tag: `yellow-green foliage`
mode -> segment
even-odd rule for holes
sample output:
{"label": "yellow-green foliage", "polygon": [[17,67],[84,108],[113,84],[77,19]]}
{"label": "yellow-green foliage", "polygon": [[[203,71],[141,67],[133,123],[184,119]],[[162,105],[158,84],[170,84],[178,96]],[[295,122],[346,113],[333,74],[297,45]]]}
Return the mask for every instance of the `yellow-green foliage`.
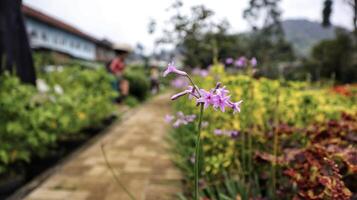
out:
{"label": "yellow-green foliage", "polygon": [[[352,113],[357,113],[357,105],[353,102],[351,98],[332,93],[329,88],[317,88],[306,82],[296,82],[280,80],[271,80],[264,78],[254,79],[247,75],[227,74],[223,71],[220,66],[214,66],[213,71],[215,72],[204,78],[199,77],[195,77],[195,81],[201,87],[205,89],[213,88],[218,81],[222,83],[231,93],[231,97],[233,101],[243,100],[241,107],[241,112],[234,115],[230,113],[215,112],[212,108],[205,109],[203,120],[209,122],[209,127],[204,128],[202,134],[204,155],[204,167],[205,173],[212,174],[216,174],[223,169],[228,170],[234,161],[233,157],[240,155],[236,149],[237,141],[227,137],[218,136],[213,133],[215,129],[246,131],[249,134],[255,134],[254,143],[264,143],[264,137],[259,137],[259,134],[267,134],[272,123],[282,123],[297,127],[303,127],[309,124],[326,121],[329,119],[339,119],[341,112]],[[185,98],[182,98],[175,103],[176,110],[182,111],[186,114],[198,114],[199,109],[196,106],[195,102],[190,101]],[[180,133],[185,129],[190,129],[190,126],[180,128],[175,131],[176,137],[180,137]],[[188,144],[179,144],[186,146],[189,152],[194,153],[190,148],[192,141]],[[191,132],[196,132],[191,127]],[[255,131],[247,131],[252,129]]]}

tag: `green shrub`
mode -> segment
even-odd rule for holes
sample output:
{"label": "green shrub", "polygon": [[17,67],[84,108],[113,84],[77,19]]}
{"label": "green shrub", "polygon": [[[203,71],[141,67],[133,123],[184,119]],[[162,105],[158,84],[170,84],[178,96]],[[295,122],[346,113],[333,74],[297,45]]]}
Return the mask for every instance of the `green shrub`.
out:
{"label": "green shrub", "polygon": [[33,86],[21,84],[18,78],[6,73],[0,77],[0,159],[0,173],[5,172],[8,166],[16,162],[29,161],[31,156],[33,153],[42,154],[46,153],[48,145],[52,144],[55,140],[56,136],[54,132],[48,132],[50,125],[51,119],[53,116],[51,112],[46,112],[42,109],[43,107],[36,102],[36,91]]}
{"label": "green shrub", "polygon": [[4,173],[9,169],[12,164],[22,162],[29,162],[33,156],[46,156],[50,148],[59,140],[69,137],[76,137],[81,129],[100,125],[103,120],[111,115],[115,109],[112,101],[117,94],[111,87],[110,81],[114,78],[103,69],[94,70],[90,69],[80,69],[80,67],[67,67],[62,70],[53,72],[46,74],[38,74],[46,85],[46,91],[37,90],[34,86],[21,83],[18,78],[7,73],[0,75],[0,174]]}
{"label": "green shrub", "polygon": [[149,93],[150,87],[150,83],[149,76],[145,73],[144,68],[136,67],[129,68],[125,71],[125,77],[129,82],[130,86],[129,93],[136,98],[141,101],[145,100]]}
{"label": "green shrub", "polygon": [[136,98],[132,96],[129,96],[124,99],[124,104],[130,107],[134,107],[138,105],[139,103],[139,102]]}

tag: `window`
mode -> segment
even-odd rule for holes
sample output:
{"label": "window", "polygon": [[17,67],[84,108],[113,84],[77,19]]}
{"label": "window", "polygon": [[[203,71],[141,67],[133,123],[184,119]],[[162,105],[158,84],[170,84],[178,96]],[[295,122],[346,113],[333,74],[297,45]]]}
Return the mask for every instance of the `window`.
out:
{"label": "window", "polygon": [[30,37],[33,38],[37,38],[38,34],[36,30],[32,30],[30,33]]}
{"label": "window", "polygon": [[44,41],[47,41],[47,36],[45,32],[42,32],[41,36]]}

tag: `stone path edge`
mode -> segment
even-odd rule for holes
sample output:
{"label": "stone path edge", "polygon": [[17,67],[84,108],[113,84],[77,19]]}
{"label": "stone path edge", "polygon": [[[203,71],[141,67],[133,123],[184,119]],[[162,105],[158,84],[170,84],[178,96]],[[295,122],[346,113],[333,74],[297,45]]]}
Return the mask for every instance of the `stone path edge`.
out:
{"label": "stone path edge", "polygon": [[124,112],[122,115],[119,115],[118,119],[114,120],[110,125],[106,127],[102,130],[98,134],[91,138],[78,148],[65,157],[58,161],[58,162],[55,166],[51,167],[43,172],[35,178],[20,188],[13,194],[9,197],[5,200],[16,200],[25,198],[29,194],[33,191],[44,182],[48,178],[55,173],[61,169],[65,164],[69,162],[82,152],[89,148],[93,144],[98,140],[104,137],[109,133],[117,126],[130,117],[133,113],[137,112],[140,108],[145,105],[147,101],[145,103],[139,106]]}

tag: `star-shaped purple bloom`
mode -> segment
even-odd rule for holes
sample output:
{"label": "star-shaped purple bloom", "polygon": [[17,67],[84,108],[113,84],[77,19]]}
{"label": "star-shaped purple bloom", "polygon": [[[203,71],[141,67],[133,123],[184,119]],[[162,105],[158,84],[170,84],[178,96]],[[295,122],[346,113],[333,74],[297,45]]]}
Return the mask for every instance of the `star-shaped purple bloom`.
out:
{"label": "star-shaped purple bloom", "polygon": [[218,95],[223,97],[228,96],[226,95],[230,92],[225,88],[225,86],[221,88],[218,88],[216,91],[216,92]]}
{"label": "star-shaped purple bloom", "polygon": [[226,96],[216,95],[214,99],[213,106],[215,109],[220,108],[222,112],[225,112],[225,108],[228,104],[228,101],[230,97],[228,96]]}
{"label": "star-shaped purple bloom", "polygon": [[213,104],[215,96],[216,96],[213,92],[209,92],[203,89],[201,89],[201,95],[202,95],[197,101],[198,103],[202,103],[204,104],[204,108],[207,108],[208,106]]}

